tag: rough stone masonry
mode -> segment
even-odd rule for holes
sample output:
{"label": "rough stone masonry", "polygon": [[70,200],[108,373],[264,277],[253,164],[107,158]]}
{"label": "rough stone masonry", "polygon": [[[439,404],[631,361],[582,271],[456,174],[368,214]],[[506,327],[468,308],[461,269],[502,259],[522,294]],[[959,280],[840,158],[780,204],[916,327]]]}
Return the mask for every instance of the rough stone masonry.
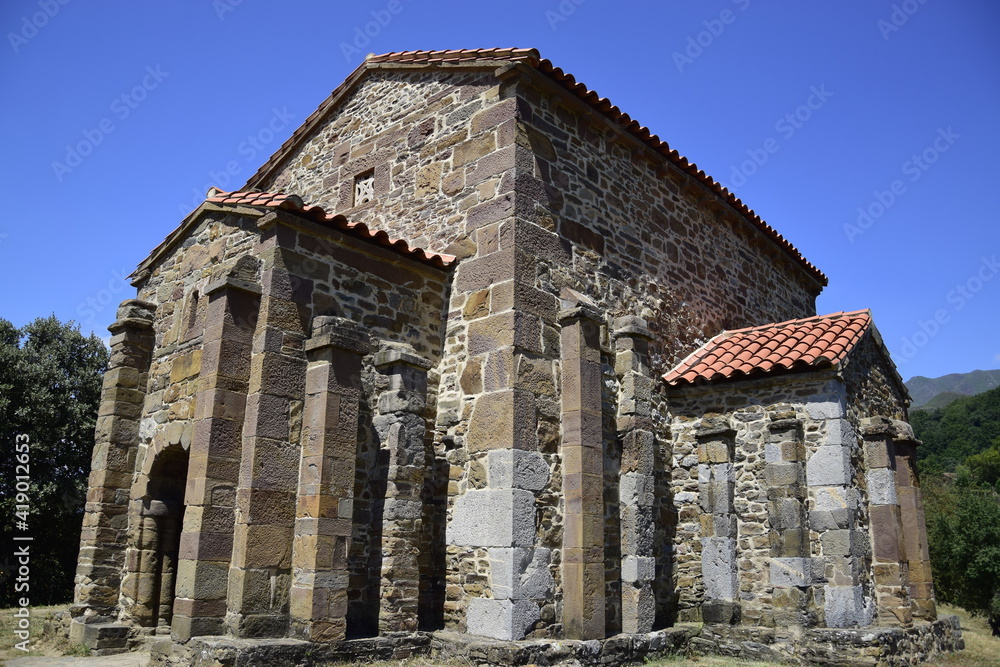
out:
{"label": "rough stone masonry", "polygon": [[137,295],[119,307],[99,415],[70,633],[102,654],[149,644],[159,665],[208,659],[303,664],[325,657],[399,657],[432,648],[462,652],[480,664],[625,662],[677,648],[833,664],[907,664],[962,645],[957,624],[936,616],[912,431],[906,423],[907,395],[867,311],[816,317],[815,301],[827,278],[744,204],[620,110],[532,51],[491,49],[371,55],[237,192],[212,191],[132,274]]}

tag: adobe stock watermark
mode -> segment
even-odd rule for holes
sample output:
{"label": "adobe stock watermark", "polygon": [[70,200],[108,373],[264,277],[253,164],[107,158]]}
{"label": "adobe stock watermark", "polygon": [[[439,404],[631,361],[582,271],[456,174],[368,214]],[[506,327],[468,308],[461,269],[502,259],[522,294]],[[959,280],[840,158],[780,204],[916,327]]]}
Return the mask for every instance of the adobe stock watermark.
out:
{"label": "adobe stock watermark", "polygon": [[[810,93],[805,102],[792,111],[778,118],[774,125],[774,129],[784,141],[790,140],[813,116],[834,94],[827,89],[824,83],[819,86],[810,86]],[[772,136],[765,140],[760,147],[745,150],[748,158],[737,165],[732,165],[728,185],[723,185],[731,191],[736,187],[741,187],[782,147],[779,139]]]}
{"label": "adobe stock watermark", "polygon": [[901,360],[903,364],[913,358],[940,332],[942,327],[950,322],[953,315],[964,309],[1000,271],[1000,263],[995,254],[990,257],[983,256],[977,270],[963,282],[957,284],[946,295],[945,299],[949,307],[936,309],[931,319],[917,321],[917,329],[911,335],[903,337],[900,350]]}
{"label": "adobe stock watermark", "polygon": [[108,282],[106,286],[77,305],[76,310],[82,324],[86,326],[95,325],[97,316],[109,308],[116,309],[120,302],[125,298],[120,295],[135,294],[129,279],[131,270],[127,268],[111,272],[112,277]]}
{"label": "adobe stock watermark", "polygon": [[922,5],[926,4],[927,0],[903,0],[903,2],[897,4],[893,4],[888,19],[881,18],[875,23],[883,37],[883,41],[888,41],[891,34],[900,30],[909,20],[912,16],[918,12]]}
{"label": "adobe stock watermark", "polygon": [[401,0],[390,0],[383,9],[369,11],[373,19],[361,25],[354,26],[353,40],[349,43],[341,40],[339,47],[344,57],[345,61],[349,63],[355,56],[363,55],[362,51],[391,23],[394,17],[399,15],[403,11],[404,7]]}
{"label": "adobe stock watermark", "polygon": [[239,143],[235,149],[235,154],[244,158],[243,160],[235,159],[228,160],[221,169],[209,171],[207,181],[200,189],[196,187],[192,189],[192,198],[187,202],[183,202],[178,205],[180,213],[185,216],[204,201],[209,188],[214,186],[224,190],[241,174],[246,164],[254,161],[278,135],[286,128],[295,117],[284,108],[280,109],[274,108],[270,119],[258,130]]}
{"label": "adobe stock watermark", "polygon": [[225,20],[227,14],[232,12],[243,3],[243,0],[213,0],[212,6],[220,22]]}
{"label": "adobe stock watermark", "polygon": [[7,33],[8,40],[15,54],[19,53],[20,49],[36,36],[61,11],[62,7],[68,4],[71,0],[40,0],[36,3],[40,10],[22,17],[17,32],[11,31]]}
{"label": "adobe stock watermark", "polygon": [[560,23],[565,22],[575,12],[578,7],[586,2],[586,0],[562,0],[554,8],[548,9],[544,12],[544,16],[553,32],[557,29]]}
{"label": "adobe stock watermark", "polygon": [[[717,18],[704,20],[702,24],[705,29],[688,38],[683,52],[676,51],[672,52],[672,59],[679,73],[683,73],[685,67],[694,63],[724,32],[727,26],[735,22],[738,14],[729,8],[721,10]],[[730,0],[733,4],[737,6],[740,11],[744,11],[751,5],[751,0]]]}
{"label": "adobe stock watermark", "polygon": [[152,92],[169,76],[169,72],[162,71],[161,66],[146,66],[145,74],[139,83],[113,99],[109,106],[112,116],[106,116],[97,123],[95,127],[82,130],[82,139],[71,145],[66,145],[66,154],[62,161],[53,161],[51,165],[56,178],[60,182],[82,164],[85,158],[92,154],[96,148],[117,128],[114,118],[121,122],[125,121]]}
{"label": "adobe stock watermark", "polygon": [[14,436],[14,442],[9,445],[14,451],[15,466],[13,471],[14,485],[14,522],[10,527],[6,527],[10,532],[14,548],[10,574],[14,582],[13,591],[17,596],[15,609],[13,613],[13,633],[18,641],[14,641],[14,648],[26,652],[30,651],[31,629],[30,593],[31,579],[31,544],[33,537],[30,533],[30,512],[32,507],[30,464],[30,437],[26,434],[19,434]]}
{"label": "adobe stock watermark", "polygon": [[[886,190],[873,190],[873,199],[867,204],[857,208],[858,215],[855,224],[845,223],[843,228],[848,241],[852,244],[869,229],[909,190],[904,179],[893,179]],[[961,136],[953,131],[951,125],[946,128],[938,128],[937,135],[928,146],[919,153],[913,155],[901,165],[902,173],[910,183],[915,183],[940,159],[941,155],[949,150]]]}

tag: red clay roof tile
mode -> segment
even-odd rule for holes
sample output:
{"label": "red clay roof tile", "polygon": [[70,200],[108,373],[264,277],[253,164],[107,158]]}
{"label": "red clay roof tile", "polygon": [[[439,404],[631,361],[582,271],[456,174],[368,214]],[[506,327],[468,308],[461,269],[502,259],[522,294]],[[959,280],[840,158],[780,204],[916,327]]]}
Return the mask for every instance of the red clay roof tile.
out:
{"label": "red clay roof tile", "polygon": [[665,381],[672,386],[710,382],[714,380],[761,376],[770,373],[803,371],[833,366],[842,362],[872,324],[869,310],[850,311],[724,332],[702,346],[664,376]]}
{"label": "red clay roof tile", "polygon": [[355,238],[387,248],[416,261],[440,268],[447,268],[455,263],[455,256],[428,252],[420,248],[411,248],[406,240],[391,238],[384,230],[372,231],[363,223],[349,223],[344,216],[327,214],[322,207],[314,205],[305,205],[300,197],[294,194],[257,192],[225,192],[214,190],[210,191],[206,201],[218,205],[244,205],[274,208],[291,211],[315,222],[332,227]]}
{"label": "red clay roof tile", "polygon": [[468,50],[410,51],[371,55],[336,89],[247,181],[246,188],[259,185],[266,175],[288,156],[292,149],[304,140],[334,105],[336,100],[356,82],[364,71],[373,65],[396,64],[403,65],[416,63],[431,64],[466,63],[479,60],[483,64],[502,61],[521,62],[537,70],[592,106],[599,112],[623,127],[666,159],[697,179],[732,206],[750,224],[761,231],[819,282],[822,287],[829,283],[825,274],[803,256],[798,249],[763,220],[736,196],[654,134],[611,103],[547,60],[541,58],[537,49],[501,48]]}

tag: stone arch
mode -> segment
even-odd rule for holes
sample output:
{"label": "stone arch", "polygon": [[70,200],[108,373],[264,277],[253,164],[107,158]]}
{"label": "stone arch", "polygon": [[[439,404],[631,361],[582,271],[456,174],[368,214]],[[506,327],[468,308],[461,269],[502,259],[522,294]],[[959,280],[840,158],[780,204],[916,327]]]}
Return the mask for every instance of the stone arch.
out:
{"label": "stone arch", "polygon": [[129,555],[123,593],[128,600],[127,613],[141,625],[159,633],[168,633],[170,628],[184,507],[184,499],[188,466],[188,451],[178,443],[153,448],[143,463],[142,479],[144,487],[136,501],[137,514],[134,527],[130,535]]}

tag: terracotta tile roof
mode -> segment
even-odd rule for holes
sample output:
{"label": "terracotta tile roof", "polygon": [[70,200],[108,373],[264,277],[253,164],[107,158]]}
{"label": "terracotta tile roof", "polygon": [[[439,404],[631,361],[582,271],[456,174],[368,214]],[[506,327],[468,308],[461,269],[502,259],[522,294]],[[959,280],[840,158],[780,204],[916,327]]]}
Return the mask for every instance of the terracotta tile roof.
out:
{"label": "terracotta tile roof", "polygon": [[850,311],[724,332],[702,346],[664,376],[665,381],[672,386],[738,379],[766,375],[834,367],[841,363],[871,325],[872,320],[870,310]]}
{"label": "terracotta tile roof", "polygon": [[826,275],[804,257],[799,250],[732,193],[650,131],[610,102],[585,86],[546,59],[542,59],[537,49],[487,49],[396,52],[369,56],[306,120],[259,169],[247,182],[246,188],[255,187],[300,143],[313,131],[343,94],[353,87],[369,68],[394,64],[401,66],[413,65],[460,64],[484,66],[509,62],[520,62],[535,69],[575,95],[657,152],[682,171],[692,176],[725,201],[751,225],[762,232],[824,287],[829,283]]}
{"label": "terracotta tile roof", "polygon": [[306,205],[298,195],[281,193],[255,192],[251,191],[225,192],[213,188],[209,191],[206,202],[221,205],[238,205],[282,209],[294,212],[322,225],[332,227],[351,236],[389,249],[411,259],[440,268],[446,268],[455,263],[455,257],[451,255],[425,252],[422,248],[411,248],[406,240],[392,238],[384,231],[371,231],[364,223],[350,222],[342,215],[327,214],[321,206]]}

